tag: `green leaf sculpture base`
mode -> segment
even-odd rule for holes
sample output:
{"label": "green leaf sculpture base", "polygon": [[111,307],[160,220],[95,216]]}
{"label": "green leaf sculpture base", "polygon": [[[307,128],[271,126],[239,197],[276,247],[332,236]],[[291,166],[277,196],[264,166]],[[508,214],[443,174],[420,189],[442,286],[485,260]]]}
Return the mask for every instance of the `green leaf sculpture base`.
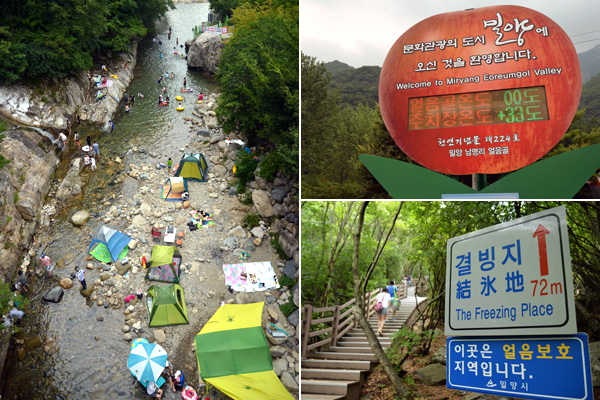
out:
{"label": "green leaf sculpture base", "polygon": [[568,152],[537,162],[514,172],[478,192],[467,186],[446,176],[422,167],[391,159],[364,154],[359,156],[360,160],[392,197],[398,199],[439,199],[444,194],[458,195],[465,194],[466,196],[481,193],[492,195],[496,193],[517,193],[520,199],[571,199],[600,166],[600,143]]}

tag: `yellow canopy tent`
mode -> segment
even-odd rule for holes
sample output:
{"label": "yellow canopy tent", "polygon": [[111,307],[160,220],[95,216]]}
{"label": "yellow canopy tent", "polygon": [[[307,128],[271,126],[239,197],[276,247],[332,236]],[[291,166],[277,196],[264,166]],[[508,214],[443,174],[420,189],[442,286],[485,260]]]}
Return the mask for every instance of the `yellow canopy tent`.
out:
{"label": "yellow canopy tent", "polygon": [[294,400],[274,372],[268,343],[261,325],[261,319],[264,302],[249,304],[228,304],[221,306],[195,338],[197,359],[201,378],[235,400]]}

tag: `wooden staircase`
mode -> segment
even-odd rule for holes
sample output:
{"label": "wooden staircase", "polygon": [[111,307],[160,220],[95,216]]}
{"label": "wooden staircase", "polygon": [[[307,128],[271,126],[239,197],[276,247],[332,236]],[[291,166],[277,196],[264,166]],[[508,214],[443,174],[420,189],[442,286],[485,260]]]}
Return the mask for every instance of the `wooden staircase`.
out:
{"label": "wooden staircase", "polygon": [[[321,351],[309,352],[303,352],[303,357],[301,361],[301,400],[343,400],[358,400],[367,372],[378,363],[369,345],[364,331],[359,327],[349,326],[339,339],[321,347]],[[388,314],[388,320],[384,326],[383,337],[378,337],[379,341],[384,349],[391,346],[391,335],[402,327],[419,302],[425,298],[415,298],[414,293],[415,287],[408,287],[406,297],[402,298],[400,309],[396,312],[396,321],[391,321],[392,316]],[[373,330],[377,332],[377,314],[372,314],[368,320]]]}

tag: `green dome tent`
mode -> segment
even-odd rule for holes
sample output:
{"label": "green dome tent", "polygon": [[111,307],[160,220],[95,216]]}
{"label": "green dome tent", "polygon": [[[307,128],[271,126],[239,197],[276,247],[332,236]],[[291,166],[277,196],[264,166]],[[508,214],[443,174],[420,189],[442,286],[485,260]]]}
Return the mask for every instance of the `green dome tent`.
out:
{"label": "green dome tent", "polygon": [[149,315],[149,327],[155,327],[171,325],[189,324],[183,289],[180,285],[176,284],[165,286],[152,286],[148,289],[147,296],[147,303]]}
{"label": "green dome tent", "polygon": [[180,268],[182,257],[178,250],[172,246],[153,245],[151,259],[147,266],[146,279],[150,280],[173,283],[179,283]]}
{"label": "green dome tent", "polygon": [[181,159],[178,167],[174,175],[174,176],[178,177],[182,177],[186,179],[192,179],[197,180],[201,182],[207,182],[207,164],[203,155],[199,153],[194,154],[184,154]]}

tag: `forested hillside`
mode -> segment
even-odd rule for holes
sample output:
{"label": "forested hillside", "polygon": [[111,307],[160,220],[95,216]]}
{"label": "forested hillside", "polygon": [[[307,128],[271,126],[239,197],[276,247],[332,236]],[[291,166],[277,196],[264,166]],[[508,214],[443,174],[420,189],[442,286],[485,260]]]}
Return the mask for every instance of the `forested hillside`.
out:
{"label": "forested hillside", "polygon": [[593,119],[598,120],[600,119],[600,74],[597,74],[588,81],[583,85],[581,98],[579,107],[580,109],[585,108],[586,110],[585,120],[590,121]]}
{"label": "forested hillside", "polygon": [[378,94],[379,78],[381,71],[381,67],[377,66],[364,66],[356,69],[351,67],[347,68],[330,69],[330,62],[325,66],[331,74],[331,79],[330,89],[339,91],[339,100],[341,104],[347,105],[355,107],[361,104],[367,105],[371,108],[375,108],[378,102]]}
{"label": "forested hillside", "polygon": [[[216,112],[225,132],[240,132],[247,138],[251,146],[261,146],[267,154],[258,160],[254,155],[242,151],[237,174],[240,181],[252,180],[260,160],[260,175],[272,181],[278,171],[290,176],[297,176],[299,164],[299,118],[298,114],[299,94],[298,57],[299,39],[299,10],[297,1],[289,0],[242,0],[231,2],[220,0],[212,2],[210,6],[232,11],[232,21],[236,27],[234,36],[227,42],[223,51],[217,78],[222,89]],[[232,2],[237,4],[235,8],[230,9]]]}
{"label": "forested hillside", "polygon": [[92,68],[94,56],[112,51],[127,51],[131,42],[144,36],[151,23],[161,17],[173,4],[172,0],[78,0],[74,1],[60,0],[51,1],[31,0],[25,2],[19,1],[0,1],[0,80],[5,84],[25,79],[48,77],[61,78],[74,71]]}

